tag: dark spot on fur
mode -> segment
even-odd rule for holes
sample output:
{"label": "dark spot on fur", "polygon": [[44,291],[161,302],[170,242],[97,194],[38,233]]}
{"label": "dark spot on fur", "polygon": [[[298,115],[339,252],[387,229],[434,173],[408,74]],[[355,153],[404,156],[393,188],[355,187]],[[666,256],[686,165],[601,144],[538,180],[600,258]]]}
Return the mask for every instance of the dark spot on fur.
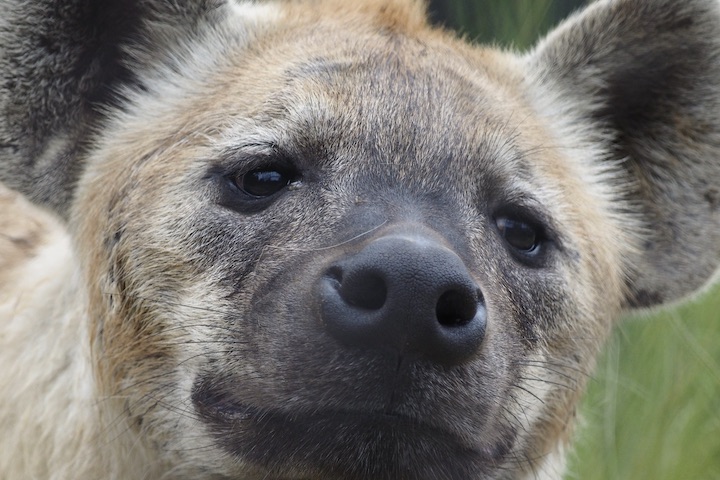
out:
{"label": "dark spot on fur", "polygon": [[720,204],[720,191],[714,188],[711,188],[706,191],[704,195],[705,200],[708,204],[712,212],[713,211],[717,211]]}
{"label": "dark spot on fur", "polygon": [[32,234],[27,237],[15,237],[2,234],[1,235],[9,240],[20,251],[25,254],[30,254],[35,247],[38,242],[37,234]]}
{"label": "dark spot on fur", "polygon": [[640,290],[632,293],[629,300],[629,306],[635,308],[647,307],[649,306],[662,304],[664,301],[664,296],[659,292],[644,290]]}
{"label": "dark spot on fur", "polygon": [[17,154],[19,149],[17,145],[16,144],[6,143],[0,143],[0,149],[9,149],[12,153],[13,154]]}
{"label": "dark spot on fur", "polygon": [[670,23],[667,30],[688,30],[694,26],[695,22],[692,17],[687,16],[676,19]]}

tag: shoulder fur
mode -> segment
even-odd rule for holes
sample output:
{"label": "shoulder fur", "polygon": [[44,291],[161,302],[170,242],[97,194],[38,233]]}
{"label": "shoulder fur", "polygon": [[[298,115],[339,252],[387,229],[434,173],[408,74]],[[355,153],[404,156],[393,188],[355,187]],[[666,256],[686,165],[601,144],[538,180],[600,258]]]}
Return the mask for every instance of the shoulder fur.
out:
{"label": "shoulder fur", "polygon": [[53,228],[57,228],[50,214],[42,211],[37,207],[31,204],[18,193],[10,190],[0,184],[0,290],[6,290],[17,278],[16,269],[32,258],[47,240]]}

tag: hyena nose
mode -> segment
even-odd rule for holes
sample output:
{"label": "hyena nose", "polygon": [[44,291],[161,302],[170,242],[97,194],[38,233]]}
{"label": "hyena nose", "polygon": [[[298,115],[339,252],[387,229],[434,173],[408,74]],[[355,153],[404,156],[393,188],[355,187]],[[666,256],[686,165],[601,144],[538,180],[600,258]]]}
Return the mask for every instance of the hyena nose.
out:
{"label": "hyena nose", "polygon": [[330,334],[346,345],[370,348],[390,349],[400,353],[413,355],[445,365],[457,365],[469,360],[479,348],[483,340],[486,326],[486,310],[483,296],[460,257],[451,250],[424,236],[401,236],[391,235],[374,240],[358,253],[331,266],[320,279],[319,290],[322,320]]}

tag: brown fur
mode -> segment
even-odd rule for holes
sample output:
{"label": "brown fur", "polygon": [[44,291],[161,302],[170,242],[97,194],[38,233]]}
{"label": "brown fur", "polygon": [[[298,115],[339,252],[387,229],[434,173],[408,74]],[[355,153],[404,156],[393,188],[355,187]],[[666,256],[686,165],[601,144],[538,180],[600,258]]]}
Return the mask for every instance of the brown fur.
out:
{"label": "brown fur", "polygon": [[[31,445],[36,430],[46,439],[63,433],[49,419],[63,404],[77,415],[82,440],[77,459],[47,441],[27,460],[0,454],[0,474],[88,478],[165,478],[320,479],[557,478],[573,434],[575,408],[604,340],[623,311],[679,299],[709,282],[720,258],[720,223],[711,185],[718,179],[716,113],[697,106],[720,101],[716,85],[718,40],[706,40],[720,29],[720,14],[709,0],[678,3],[644,0],[601,1],[570,20],[525,56],[474,46],[426,23],[420,1],[291,1],[252,5],[215,1],[110,3],[117,23],[80,0],[60,15],[44,0],[30,13],[49,20],[36,33],[0,23],[0,36],[18,48],[0,55],[0,65],[16,65],[7,75],[29,99],[2,89],[0,179],[64,218],[64,226],[7,193],[0,198],[0,278],[23,277],[11,294],[0,295],[0,311],[25,339],[56,315],[34,352],[77,331],[82,342],[62,341],[52,347],[72,358],[66,369],[83,392],[74,401],[67,381],[47,406],[29,401],[49,390],[44,375],[54,364],[33,358],[17,367],[35,372],[26,379],[0,376],[0,404],[6,411],[43,412],[20,421],[0,415],[0,431]],[[35,302],[11,303],[34,283],[39,263],[52,256],[58,273],[37,294],[53,298],[49,313]],[[62,46],[42,60],[58,80],[48,89],[34,77],[36,56],[50,38]],[[249,194],[254,172],[280,175],[288,181],[270,195]],[[86,16],[113,29],[88,31],[82,43],[65,43],[70,27]],[[503,221],[533,231],[532,250],[522,250],[503,229]],[[8,0],[8,17],[20,21],[26,5]],[[20,133],[24,125],[45,126],[26,140]],[[38,102],[35,97],[52,97],[62,110]],[[671,72],[656,59],[675,58]]]}

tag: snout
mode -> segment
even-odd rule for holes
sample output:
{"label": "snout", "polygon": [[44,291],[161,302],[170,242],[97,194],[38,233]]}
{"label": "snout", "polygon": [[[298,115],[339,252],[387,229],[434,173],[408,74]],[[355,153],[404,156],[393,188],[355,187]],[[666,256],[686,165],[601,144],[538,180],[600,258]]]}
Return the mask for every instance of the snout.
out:
{"label": "snout", "polygon": [[[426,224],[388,225],[374,237],[310,251],[292,252],[292,268],[278,268],[272,283],[264,284],[262,296],[254,297],[250,314],[243,317],[235,344],[234,368],[216,372],[211,365],[194,383],[192,399],[198,415],[215,429],[228,452],[269,469],[300,464],[308,466],[307,478],[436,478],[435,472],[447,472],[443,478],[470,478],[496,464],[513,448],[517,430],[506,422],[501,401],[513,379],[504,355],[511,345],[500,320],[492,331],[486,329],[489,314],[485,298],[491,298],[492,279],[468,262],[458,235],[445,237]],[[259,343],[251,344],[246,340],[250,334]]]}
{"label": "snout", "polygon": [[406,356],[413,356],[444,365],[458,365],[471,359],[482,345],[486,327],[486,308],[482,293],[462,259],[452,250],[430,235],[393,233],[372,240],[359,251],[336,261],[324,271],[318,282],[316,292],[319,302],[321,320],[330,335],[346,346],[391,350]]}

